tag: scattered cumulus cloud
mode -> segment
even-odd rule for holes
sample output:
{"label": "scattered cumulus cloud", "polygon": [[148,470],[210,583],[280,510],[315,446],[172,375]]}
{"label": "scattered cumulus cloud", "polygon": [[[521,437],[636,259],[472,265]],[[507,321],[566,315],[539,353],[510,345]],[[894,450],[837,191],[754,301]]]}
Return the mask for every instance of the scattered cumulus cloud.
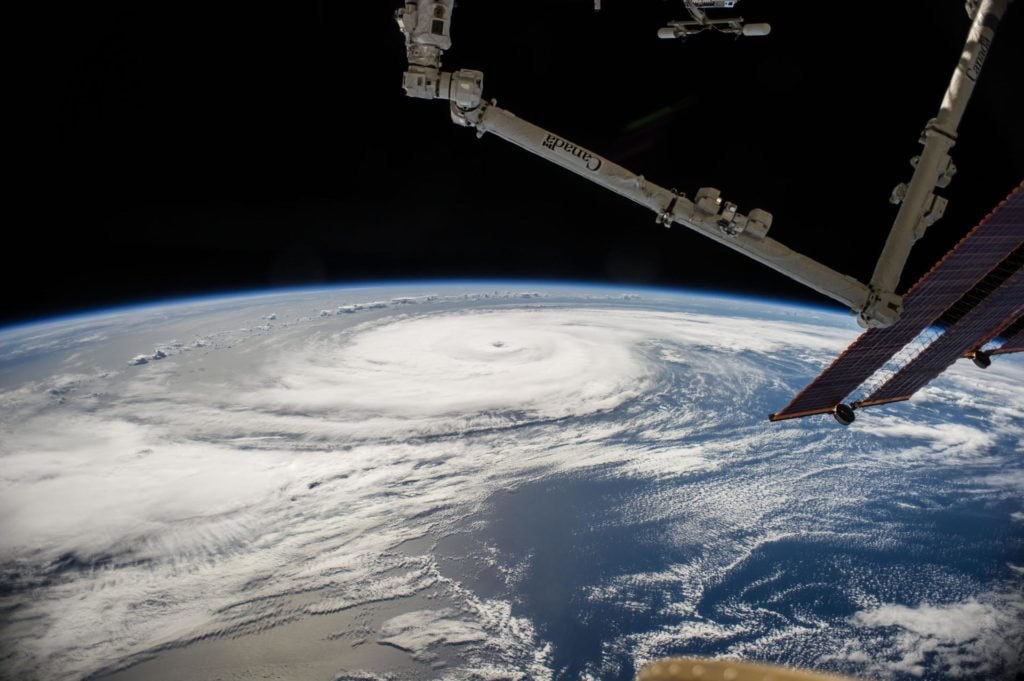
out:
{"label": "scattered cumulus cloud", "polygon": [[1003,674],[1024,667],[1024,595],[1017,593],[988,593],[957,603],[933,605],[927,603],[914,606],[888,604],[857,613],[853,619],[855,625],[876,642],[868,656],[875,674],[901,672],[921,677],[927,670],[938,671],[951,678]]}

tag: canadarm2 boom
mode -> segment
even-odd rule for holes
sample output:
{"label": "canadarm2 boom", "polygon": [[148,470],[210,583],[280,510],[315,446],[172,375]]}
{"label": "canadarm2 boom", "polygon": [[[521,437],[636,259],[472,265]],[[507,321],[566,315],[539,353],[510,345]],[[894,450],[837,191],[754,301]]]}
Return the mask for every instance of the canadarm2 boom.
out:
{"label": "canadarm2 boom", "polygon": [[899,184],[893,192],[890,202],[901,205],[872,277],[871,284],[872,295],[862,315],[862,322],[881,306],[900,303],[895,293],[905,265],[914,244],[944,213],[947,203],[946,199],[934,193],[936,189],[947,187],[956,171],[949,152],[956,142],[958,128],[994,39],[995,33],[1010,0],[968,0],[967,7],[972,14],[972,24],[961,57],[948,86],[937,116],[929,122],[921,137],[922,153],[911,161],[915,169],[909,184]]}
{"label": "canadarm2 boom", "polygon": [[853,278],[839,273],[801,254],[766,236],[771,225],[772,215],[756,208],[747,215],[739,213],[735,204],[723,203],[717,189],[705,188],[699,190],[693,202],[561,137],[528,122],[493,104],[480,104],[477,108],[466,111],[458,110],[459,117],[481,134],[491,133],[653,211],[658,223],[667,226],[681,224],[758,261],[842,303],[851,309],[861,309],[867,300],[869,289]]}
{"label": "canadarm2 boom", "polygon": [[[475,128],[479,136],[490,133],[652,210],[661,225],[682,224],[767,266],[857,311],[863,310],[869,299],[870,289],[864,284],[794,251],[767,236],[772,222],[772,214],[756,208],[747,215],[741,214],[735,204],[723,201],[717,188],[701,188],[693,200],[657,185],[601,156],[520,118],[492,103],[482,101],[483,73],[471,70],[441,71],[441,55],[450,45],[449,28],[453,0],[410,0],[395,16],[405,36],[409,63],[403,82],[406,93],[413,98],[449,100],[452,119],[459,125]],[[886,316],[887,309],[881,309],[871,323],[882,326],[896,322],[896,316]]]}

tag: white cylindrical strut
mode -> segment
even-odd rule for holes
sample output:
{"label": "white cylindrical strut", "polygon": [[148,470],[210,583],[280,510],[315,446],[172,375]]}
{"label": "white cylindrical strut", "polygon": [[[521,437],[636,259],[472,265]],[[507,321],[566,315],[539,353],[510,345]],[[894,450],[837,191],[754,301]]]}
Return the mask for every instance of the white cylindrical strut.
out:
{"label": "white cylindrical strut", "polygon": [[644,178],[588,150],[517,117],[513,114],[492,104],[484,104],[477,110],[465,112],[465,122],[477,129],[479,134],[491,133],[655,212],[662,224],[680,223],[741,253],[855,310],[860,310],[866,303],[869,292],[867,286],[853,278],[835,271],[765,236],[771,217],[763,211],[752,211],[749,217],[736,214],[735,207],[727,203],[724,211],[715,190],[701,190],[708,198],[695,203]]}
{"label": "white cylindrical strut", "polygon": [[[973,20],[964,49],[945,95],[938,116],[927,126],[922,139],[925,148],[917,160],[915,171],[908,186],[899,188],[894,197],[902,203],[872,277],[871,284],[873,291],[882,296],[895,293],[910,252],[914,244],[931,224],[940,217],[945,207],[945,199],[934,195],[937,186],[946,186],[954,171],[949,152],[955,143],[958,127],[994,39],[996,29],[1006,9],[1008,0],[982,0]],[[871,309],[865,311],[861,322],[871,322]]]}

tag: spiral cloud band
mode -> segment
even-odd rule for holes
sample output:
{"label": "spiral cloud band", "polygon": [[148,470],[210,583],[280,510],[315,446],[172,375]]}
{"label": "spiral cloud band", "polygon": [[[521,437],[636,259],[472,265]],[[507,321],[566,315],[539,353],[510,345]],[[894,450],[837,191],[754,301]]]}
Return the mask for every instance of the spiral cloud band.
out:
{"label": "spiral cloud band", "polygon": [[[690,648],[877,675],[931,673],[935,666],[997,676],[1015,663],[1024,613],[1020,562],[1008,555],[1022,543],[1020,450],[1024,437],[1024,368],[1011,360],[981,381],[961,367],[909,404],[844,430],[821,423],[768,425],[763,417],[855,335],[842,318],[813,311],[718,299],[577,294],[438,295],[393,299],[371,290],[265,296],[130,313],[0,333],[0,551],[3,679],[174,679],[169,670],[195,677],[216,660],[258,660],[263,648],[282,651],[284,670],[301,678],[621,678],[643,660]],[[931,518],[940,513],[988,513],[1002,534],[986,546],[984,578],[930,548],[952,539]],[[942,627],[936,619],[952,611],[964,617],[962,627]],[[847,610],[817,611],[803,603],[842,602]],[[787,582],[802,571],[819,576],[805,584]]]}

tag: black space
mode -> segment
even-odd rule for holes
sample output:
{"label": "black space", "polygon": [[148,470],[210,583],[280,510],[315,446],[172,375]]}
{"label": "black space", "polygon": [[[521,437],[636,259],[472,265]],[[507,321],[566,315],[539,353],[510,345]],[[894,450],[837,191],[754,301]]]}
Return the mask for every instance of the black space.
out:
{"label": "black space", "polygon": [[[539,278],[713,288],[827,302],[786,279],[682,228],[656,227],[653,214],[503,142],[450,124],[445,103],[407,100],[402,94],[403,40],[391,17],[399,2],[308,1],[289,3],[81,3],[51,10],[41,20],[45,37],[26,57],[30,107],[27,209],[9,227],[1,323],[157,298],[287,285],[430,277]],[[591,0],[549,0],[527,3],[463,0],[456,9],[446,68],[478,68],[486,72],[485,95],[521,116],[691,196],[701,186],[717,186],[745,212],[757,206],[775,213],[772,237],[859,278],[868,279],[896,210],[886,202],[894,184],[909,179],[919,133],[936,110],[966,36],[969,21],[960,0],[816,4],[746,0],[736,9],[750,21],[771,21],[772,36],[741,40],[706,33],[685,43],[658,41],[654,34],[664,21],[686,15],[677,0],[604,0],[604,12],[595,15]],[[1011,5],[966,117],[954,155],[960,172],[949,189],[950,209],[915,251],[903,284],[919,276],[1024,177],[1024,124],[1021,105],[1024,13]],[[671,113],[638,130],[629,124],[667,106]]]}

